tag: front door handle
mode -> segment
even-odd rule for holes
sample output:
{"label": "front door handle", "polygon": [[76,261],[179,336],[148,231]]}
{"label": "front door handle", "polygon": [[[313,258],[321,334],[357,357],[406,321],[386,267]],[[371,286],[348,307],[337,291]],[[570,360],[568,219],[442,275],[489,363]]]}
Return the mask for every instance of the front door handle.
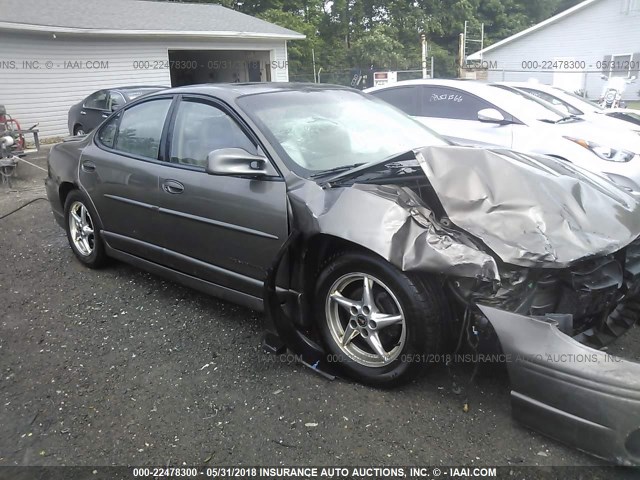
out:
{"label": "front door handle", "polygon": [[96,171],[96,166],[93,162],[87,161],[83,161],[81,166],[82,170],[86,172],[91,173]]}
{"label": "front door handle", "polygon": [[102,118],[108,118],[110,114],[106,112],[104,113],[102,113]]}
{"label": "front door handle", "polygon": [[179,182],[175,180],[165,180],[162,185],[163,190],[167,193],[172,194],[179,194],[183,193],[184,189],[184,185]]}

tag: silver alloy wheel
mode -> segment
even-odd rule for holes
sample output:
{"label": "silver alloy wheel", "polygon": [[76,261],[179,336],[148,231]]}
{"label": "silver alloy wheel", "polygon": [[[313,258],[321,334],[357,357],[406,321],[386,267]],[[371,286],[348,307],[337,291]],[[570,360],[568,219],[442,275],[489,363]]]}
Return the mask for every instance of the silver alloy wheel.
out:
{"label": "silver alloy wheel", "polygon": [[71,206],[69,210],[69,219],[68,219],[71,238],[76,249],[82,256],[88,256],[92,254],[95,246],[94,225],[89,212],[83,203],[75,201]]}
{"label": "silver alloy wheel", "polygon": [[[384,367],[398,358],[406,342],[406,326],[404,314],[398,300],[391,290],[380,280],[368,274],[362,273],[350,273],[338,278],[329,289],[325,304],[325,314],[332,337],[336,344],[350,359],[364,366],[371,367]],[[393,326],[400,327],[383,332]],[[350,298],[358,295],[358,299]]]}
{"label": "silver alloy wheel", "polygon": [[84,128],[80,128],[76,129],[76,136],[84,136],[85,134],[84,130],[82,129]]}

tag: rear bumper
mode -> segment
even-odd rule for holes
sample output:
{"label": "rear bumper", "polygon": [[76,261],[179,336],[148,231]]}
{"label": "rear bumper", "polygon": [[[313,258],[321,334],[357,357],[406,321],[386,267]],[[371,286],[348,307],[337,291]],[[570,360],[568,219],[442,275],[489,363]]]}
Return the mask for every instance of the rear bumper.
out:
{"label": "rear bumper", "polygon": [[503,351],[508,359],[508,369],[512,387],[511,398],[513,418],[534,430],[591,454],[620,465],[640,465],[640,364],[614,357],[581,344],[559,331],[555,323],[546,320],[519,315],[485,306],[479,307],[497,332]]}

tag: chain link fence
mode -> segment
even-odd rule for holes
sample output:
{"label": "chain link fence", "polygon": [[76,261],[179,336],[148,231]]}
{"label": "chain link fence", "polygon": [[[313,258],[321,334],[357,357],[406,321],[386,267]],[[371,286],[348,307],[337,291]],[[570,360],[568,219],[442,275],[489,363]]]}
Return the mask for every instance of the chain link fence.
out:
{"label": "chain link fence", "polygon": [[[388,70],[375,69],[371,70],[355,69],[339,69],[328,71],[321,69],[316,72],[317,83],[340,85],[363,89],[374,85],[373,74],[377,72],[387,72]],[[397,81],[409,80],[422,78],[422,69],[409,69],[407,70],[395,71]],[[289,81],[294,82],[314,82],[314,74],[312,70],[303,72],[289,73]]]}

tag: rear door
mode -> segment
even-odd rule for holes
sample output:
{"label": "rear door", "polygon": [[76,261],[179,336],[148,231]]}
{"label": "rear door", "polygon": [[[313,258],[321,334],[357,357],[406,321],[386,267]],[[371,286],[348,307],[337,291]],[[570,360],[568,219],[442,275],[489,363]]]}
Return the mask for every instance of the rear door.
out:
{"label": "rear door", "polygon": [[205,173],[207,157],[211,151],[222,148],[241,148],[251,153],[261,153],[254,136],[235,113],[225,105],[212,99],[183,97],[176,106],[171,127],[168,134],[167,153],[171,163],[162,165],[159,171],[160,193],[160,220],[167,264],[172,268],[223,286],[257,297],[262,296],[262,284],[268,269],[288,234],[286,202],[286,185],[280,176],[253,178],[238,176],[218,176]]}
{"label": "rear door", "polygon": [[151,99],[124,109],[114,116],[96,132],[95,142],[86,147],[81,157],[79,176],[81,184],[92,200],[101,220],[105,239],[113,248],[160,263],[162,256],[158,219],[159,185],[158,169],[163,160],[160,147],[173,97]]}

